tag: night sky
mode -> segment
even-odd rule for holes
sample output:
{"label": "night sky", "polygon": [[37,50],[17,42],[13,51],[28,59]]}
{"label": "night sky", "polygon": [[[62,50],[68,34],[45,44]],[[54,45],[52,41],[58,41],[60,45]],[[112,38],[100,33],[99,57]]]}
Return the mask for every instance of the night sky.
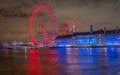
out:
{"label": "night sky", "polygon": [[[120,29],[120,0],[0,0],[0,37],[0,41],[9,40],[17,40],[26,41],[30,40],[28,26],[29,28],[29,19],[31,11],[38,5],[42,3],[46,3],[50,5],[55,13],[56,17],[57,26],[61,23],[67,23],[71,20],[75,18],[77,19],[77,23],[78,27],[81,32],[85,31],[89,31],[89,25],[92,24],[93,24],[95,30],[104,29],[102,28],[107,27],[107,29],[115,29],[117,25]],[[38,16],[39,19],[39,16],[41,17],[44,18],[39,20],[42,22],[44,22],[49,25],[47,26],[49,29],[50,20],[49,15],[41,11],[40,15]],[[36,29],[36,33],[38,30],[39,29]],[[36,34],[38,34],[37,32]]]}

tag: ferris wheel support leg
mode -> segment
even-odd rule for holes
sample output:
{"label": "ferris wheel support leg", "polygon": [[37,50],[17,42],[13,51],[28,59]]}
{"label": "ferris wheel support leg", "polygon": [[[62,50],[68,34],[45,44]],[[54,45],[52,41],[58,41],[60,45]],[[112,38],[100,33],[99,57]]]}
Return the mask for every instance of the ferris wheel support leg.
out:
{"label": "ferris wheel support leg", "polygon": [[50,41],[50,37],[47,32],[46,29],[46,28],[45,24],[39,24],[39,26],[42,30],[42,32],[44,37],[44,41],[47,45]]}

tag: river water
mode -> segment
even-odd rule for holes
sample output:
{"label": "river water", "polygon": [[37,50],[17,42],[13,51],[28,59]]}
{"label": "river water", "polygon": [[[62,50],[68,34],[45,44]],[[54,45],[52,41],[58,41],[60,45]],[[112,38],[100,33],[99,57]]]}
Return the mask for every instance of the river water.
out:
{"label": "river water", "polygon": [[120,48],[58,48],[54,49],[50,48],[51,49],[24,49],[18,49],[20,50],[14,49],[15,50],[9,49],[0,49],[0,75],[120,75]]}

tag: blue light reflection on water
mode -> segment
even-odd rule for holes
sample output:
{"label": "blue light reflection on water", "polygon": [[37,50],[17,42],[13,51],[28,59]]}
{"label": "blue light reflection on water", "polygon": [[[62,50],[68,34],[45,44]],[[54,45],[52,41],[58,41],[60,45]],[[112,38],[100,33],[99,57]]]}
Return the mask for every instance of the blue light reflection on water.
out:
{"label": "blue light reflection on water", "polygon": [[[67,64],[68,65],[64,65],[64,67],[69,74],[70,75],[74,75],[72,74],[79,75],[79,74],[86,75],[91,75],[90,73],[92,73],[92,75],[115,75],[120,71],[120,48],[66,48],[66,57],[62,57],[62,56],[58,58],[59,59],[57,60],[62,59],[64,58],[63,62],[62,60],[58,61],[59,63],[62,62],[63,64]],[[58,50],[57,48],[57,51],[62,50],[60,47]],[[59,53],[58,54],[59,56]],[[75,72],[76,71],[78,72]]]}

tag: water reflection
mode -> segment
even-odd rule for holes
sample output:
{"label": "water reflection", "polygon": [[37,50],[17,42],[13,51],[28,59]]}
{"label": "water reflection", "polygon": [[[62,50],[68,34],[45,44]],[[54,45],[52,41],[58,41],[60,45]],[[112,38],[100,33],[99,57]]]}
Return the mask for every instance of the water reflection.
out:
{"label": "water reflection", "polygon": [[120,73],[120,48],[57,48],[55,49],[42,49],[18,50],[0,50],[0,75],[10,75],[8,74],[17,75],[92,75],[116,75],[119,71]]}
{"label": "water reflection", "polygon": [[43,50],[39,51],[41,50],[31,49],[33,50],[29,50],[28,54],[29,52],[29,57],[28,55],[29,58],[26,64],[27,65],[29,66],[26,66],[26,67],[28,71],[28,75],[60,75],[58,73],[59,67],[57,63],[57,54],[56,50]]}
{"label": "water reflection", "polygon": [[[120,56],[119,52],[120,48],[65,48],[64,51],[65,52],[59,51],[63,49],[60,48],[56,50],[58,50],[58,55],[62,53],[63,53],[67,56],[62,56],[57,59],[61,61],[58,62],[61,62],[64,67],[63,67],[68,74],[66,75],[80,75],[78,74],[85,75],[91,75],[92,72],[92,75],[113,75],[118,74],[116,73],[120,71],[120,63],[119,63],[120,61],[119,54]],[[64,59],[65,60],[60,60],[60,59]]]}
{"label": "water reflection", "polygon": [[41,65],[39,64],[38,55],[38,50],[33,50],[35,49],[29,51],[29,57],[27,65],[28,63],[28,75],[41,75]]}

